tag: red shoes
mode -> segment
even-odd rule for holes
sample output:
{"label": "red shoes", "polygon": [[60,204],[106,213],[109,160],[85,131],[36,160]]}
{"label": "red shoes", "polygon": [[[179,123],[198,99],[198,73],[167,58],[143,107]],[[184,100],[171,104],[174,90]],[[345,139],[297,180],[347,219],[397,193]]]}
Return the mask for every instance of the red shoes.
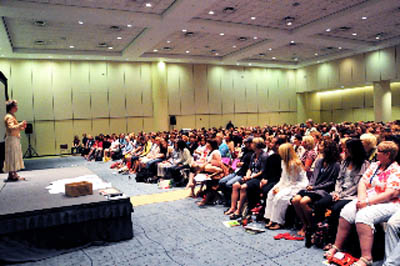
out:
{"label": "red shoes", "polygon": [[275,240],[279,240],[283,239],[288,240],[293,240],[300,241],[304,240],[304,237],[300,237],[295,235],[291,235],[290,233],[281,233],[283,234],[279,234],[275,236],[274,237]]}

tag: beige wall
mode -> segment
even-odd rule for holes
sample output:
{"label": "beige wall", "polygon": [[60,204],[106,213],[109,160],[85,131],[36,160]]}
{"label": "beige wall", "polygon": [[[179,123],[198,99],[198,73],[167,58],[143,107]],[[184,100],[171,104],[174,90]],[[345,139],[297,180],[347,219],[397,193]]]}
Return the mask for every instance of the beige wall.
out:
{"label": "beige wall", "polygon": [[229,66],[197,65],[167,64],[167,81],[169,114],[178,116],[176,128],[184,128],[214,127],[224,126],[230,120],[236,125],[240,126],[288,123],[296,123],[296,104],[295,70],[289,70],[235,67]]}
{"label": "beige wall", "polygon": [[[165,115],[177,115],[177,128],[219,127],[231,120],[237,125],[250,125],[292,123],[296,122],[296,101],[295,70],[285,70],[182,64],[167,64],[162,69],[158,63],[131,63],[80,61],[34,60],[0,60],[0,69],[9,79],[9,96],[19,101],[18,119],[33,123],[34,129],[32,144],[40,155],[55,154],[60,152],[60,144],[70,144],[74,134],[80,135],[84,132],[95,135],[101,133],[161,130],[166,130]],[[21,141],[25,152],[28,139],[23,135]],[[158,118],[163,115],[162,121]]]}

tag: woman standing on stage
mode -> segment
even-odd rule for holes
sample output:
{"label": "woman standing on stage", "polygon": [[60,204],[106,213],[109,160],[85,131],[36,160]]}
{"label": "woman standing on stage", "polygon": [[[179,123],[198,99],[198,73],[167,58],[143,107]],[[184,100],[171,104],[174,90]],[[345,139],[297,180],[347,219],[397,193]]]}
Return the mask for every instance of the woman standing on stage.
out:
{"label": "woman standing on stage", "polygon": [[26,128],[27,124],[25,120],[20,123],[19,124],[14,114],[18,111],[17,100],[10,100],[6,102],[6,109],[7,113],[4,119],[6,129],[5,146],[5,160],[4,164],[3,171],[9,173],[8,177],[8,181],[12,181],[25,180],[15,173],[19,170],[24,168],[24,162],[23,162],[21,146],[20,141],[20,132]]}

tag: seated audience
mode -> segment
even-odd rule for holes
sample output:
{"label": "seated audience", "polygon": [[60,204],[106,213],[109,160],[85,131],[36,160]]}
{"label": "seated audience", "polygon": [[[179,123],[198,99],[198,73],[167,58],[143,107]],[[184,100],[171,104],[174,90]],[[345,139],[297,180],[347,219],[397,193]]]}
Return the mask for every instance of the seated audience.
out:
{"label": "seated audience", "polygon": [[398,192],[400,188],[400,167],[395,160],[399,149],[395,143],[390,141],[384,141],[377,146],[377,162],[371,164],[363,176],[358,186],[358,194],[357,198],[346,205],[342,210],[340,216],[338,230],[336,237],[335,243],[330,250],[325,253],[326,258],[332,256],[338,251],[341,250],[353,224],[355,223],[361,248],[361,259],[355,264],[358,266],[365,266],[372,265],[372,249],[374,230],[374,225],[388,220],[399,208],[400,202]]}

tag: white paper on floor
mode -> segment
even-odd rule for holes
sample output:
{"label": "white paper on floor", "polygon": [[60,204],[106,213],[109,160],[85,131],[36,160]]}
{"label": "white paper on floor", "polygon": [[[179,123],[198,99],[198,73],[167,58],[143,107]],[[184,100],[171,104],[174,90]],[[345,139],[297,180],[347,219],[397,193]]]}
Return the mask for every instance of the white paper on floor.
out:
{"label": "white paper on floor", "polygon": [[61,193],[65,194],[65,184],[79,182],[86,181],[92,183],[93,187],[93,190],[96,190],[108,188],[112,187],[111,184],[104,181],[99,177],[96,175],[83,175],[85,176],[81,176],[73,178],[63,179],[51,182],[50,185],[45,188],[48,189],[50,194],[56,194]]}

